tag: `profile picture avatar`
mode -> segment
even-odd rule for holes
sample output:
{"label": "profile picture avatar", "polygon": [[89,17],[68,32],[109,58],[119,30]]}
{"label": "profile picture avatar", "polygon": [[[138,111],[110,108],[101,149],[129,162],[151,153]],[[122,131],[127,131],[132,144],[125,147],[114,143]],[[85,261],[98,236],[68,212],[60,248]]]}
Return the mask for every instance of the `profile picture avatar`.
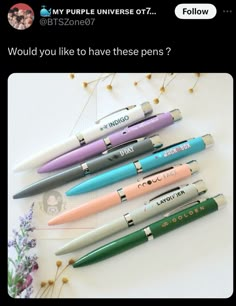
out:
{"label": "profile picture avatar", "polygon": [[34,20],[34,12],[30,6],[26,4],[22,3],[17,3],[11,7],[8,13],[8,21],[10,25],[14,28],[18,30],[24,30],[30,27],[32,24]]}

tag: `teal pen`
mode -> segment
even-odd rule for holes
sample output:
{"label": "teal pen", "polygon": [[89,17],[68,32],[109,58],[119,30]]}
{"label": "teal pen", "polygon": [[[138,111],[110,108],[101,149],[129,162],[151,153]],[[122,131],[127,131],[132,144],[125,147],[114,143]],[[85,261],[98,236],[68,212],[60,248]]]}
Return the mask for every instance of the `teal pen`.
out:
{"label": "teal pen", "polygon": [[164,218],[160,220],[149,225],[142,229],[120,238],[109,243],[87,254],[76,261],[73,265],[74,268],[79,267],[86,266],[104,260],[121,253],[141,244],[158,237],[191,222],[211,213],[218,210],[225,205],[225,200],[224,195],[220,194],[213,197],[205,200],[192,203],[185,204],[167,213]]}
{"label": "teal pen", "polygon": [[71,196],[80,194],[92,191],[120,181],[136,175],[140,173],[149,171],[175,161],[179,159],[204,150],[208,146],[213,144],[213,140],[212,135],[208,134],[201,137],[194,138],[171,145],[160,150],[144,158],[125,165],[120,167],[115,168],[109,171],[103,173],[85,181],[73,187],[66,192],[66,196]]}

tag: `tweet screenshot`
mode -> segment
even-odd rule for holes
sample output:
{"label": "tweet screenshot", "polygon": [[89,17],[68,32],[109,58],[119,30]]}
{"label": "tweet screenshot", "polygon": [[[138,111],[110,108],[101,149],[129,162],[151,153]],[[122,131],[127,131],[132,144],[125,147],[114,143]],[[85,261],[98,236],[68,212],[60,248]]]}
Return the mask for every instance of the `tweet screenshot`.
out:
{"label": "tweet screenshot", "polygon": [[72,304],[74,299],[147,299],[232,299],[234,294],[233,225],[234,218],[233,179],[233,112],[235,63],[233,9],[231,1],[196,1],[192,3],[175,1],[119,2],[100,2],[38,1],[29,0],[25,2],[5,1],[1,4],[0,24],[3,34],[0,52],[2,105],[6,106],[6,143],[2,144],[3,151],[7,148],[6,160],[7,188],[2,189],[7,199],[1,204],[3,221],[1,225],[2,253],[4,253],[1,291],[8,301],[16,303],[21,299],[69,299]]}

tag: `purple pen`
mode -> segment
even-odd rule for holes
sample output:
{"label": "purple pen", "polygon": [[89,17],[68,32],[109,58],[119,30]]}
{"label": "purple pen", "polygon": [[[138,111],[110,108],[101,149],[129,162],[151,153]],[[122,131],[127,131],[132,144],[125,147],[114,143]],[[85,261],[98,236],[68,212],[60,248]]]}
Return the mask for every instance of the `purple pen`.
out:
{"label": "purple pen", "polygon": [[152,134],[160,129],[170,125],[176,121],[182,119],[181,113],[179,109],[176,109],[169,112],[161,113],[138,122],[131,125],[122,130],[115,132],[111,134],[105,138],[98,140],[79,148],[58,157],[48,162],[39,168],[38,171],[40,173],[50,172],[70,166],[74,164],[82,162],[92,157],[100,154],[105,151],[109,149],[120,145],[134,139],[147,136]]}

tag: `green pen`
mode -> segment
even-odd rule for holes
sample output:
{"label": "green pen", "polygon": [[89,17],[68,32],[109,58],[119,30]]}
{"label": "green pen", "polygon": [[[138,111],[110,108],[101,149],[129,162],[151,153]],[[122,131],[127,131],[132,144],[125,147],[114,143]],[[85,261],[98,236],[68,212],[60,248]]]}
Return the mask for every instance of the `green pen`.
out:
{"label": "green pen", "polygon": [[191,203],[185,204],[165,214],[163,219],[153,223],[146,227],[123,237],[113,241],[87,254],[76,261],[73,265],[74,268],[89,265],[101,261],[118,254],[130,249],[143,243],[158,237],[168,232],[178,228],[213,212],[216,211],[225,205],[225,198],[221,193],[215,196],[202,201],[193,202]]}

